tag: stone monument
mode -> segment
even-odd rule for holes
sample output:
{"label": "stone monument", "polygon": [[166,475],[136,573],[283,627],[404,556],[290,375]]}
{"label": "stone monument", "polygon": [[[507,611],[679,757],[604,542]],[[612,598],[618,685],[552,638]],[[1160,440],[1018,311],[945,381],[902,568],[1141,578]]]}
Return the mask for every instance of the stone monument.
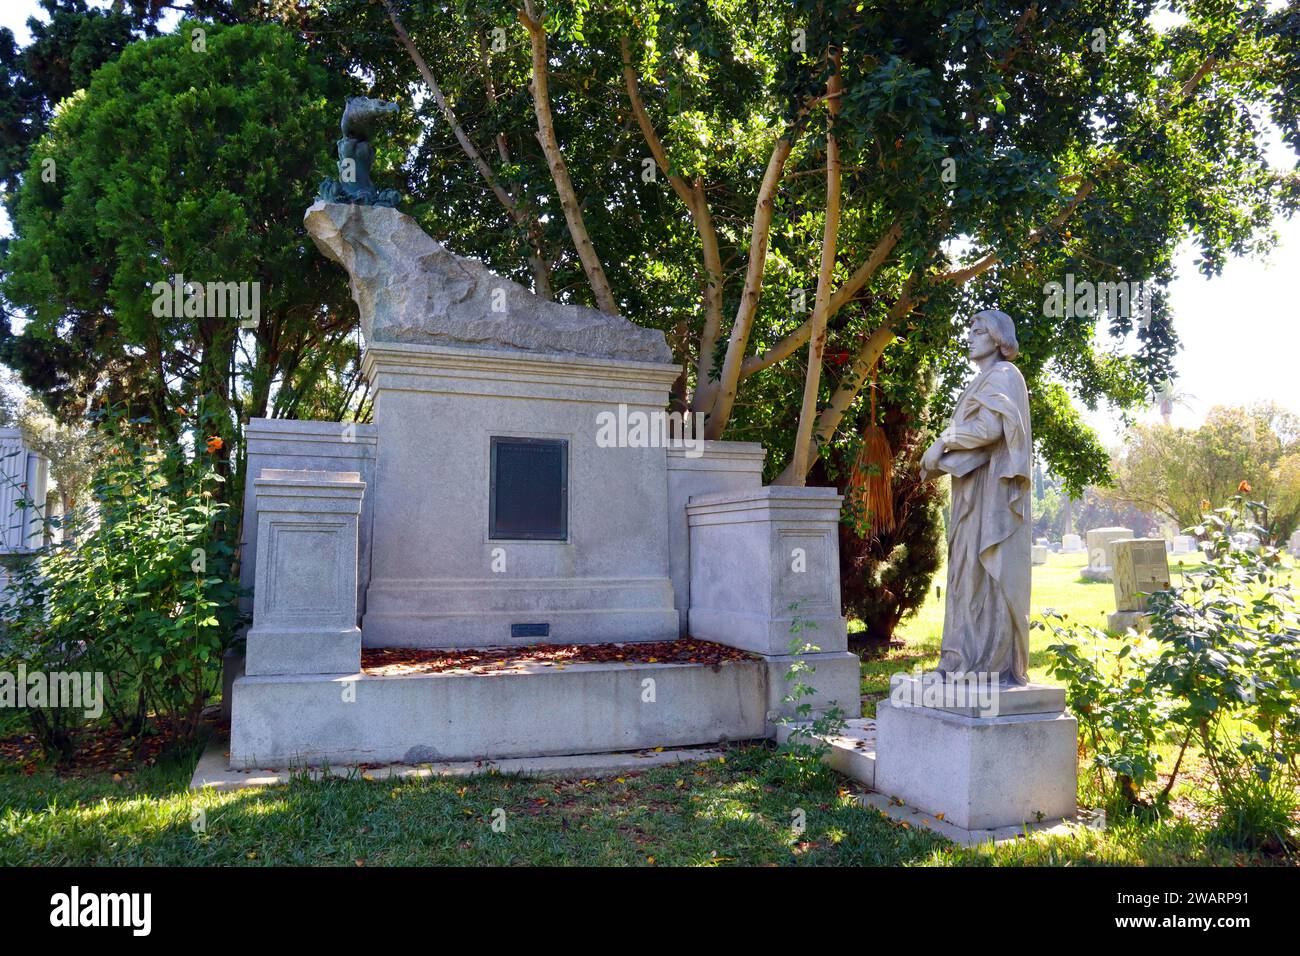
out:
{"label": "stone monument", "polygon": [[1112,542],[1121,539],[1130,539],[1134,537],[1133,529],[1121,527],[1105,527],[1089,530],[1086,535],[1089,563],[1081,573],[1086,580],[1097,581],[1113,581],[1113,559]]}
{"label": "stone monument", "polygon": [[1121,633],[1131,627],[1144,631],[1149,624],[1149,594],[1170,588],[1170,575],[1164,539],[1160,538],[1117,539],[1111,543],[1114,559],[1113,582],[1117,611],[1108,616],[1108,629]]}
{"label": "stone monument", "polygon": [[43,454],[30,450],[20,428],[0,428],[0,589],[8,586],[8,562],[20,560],[45,543],[45,505],[50,464]]}
{"label": "stone monument", "polygon": [[1013,321],[1005,313],[989,310],[972,317],[968,352],[978,371],[957,402],[952,421],[922,457],[923,475],[952,475],[951,512],[945,618],[939,666],[934,674],[895,677],[889,699],[878,704],[875,789],[967,829],[987,829],[1072,817],[1075,812],[1077,761],[1077,721],[1065,711],[1065,689],[1027,683],[1031,560],[1030,461],[1032,445],[1026,384],[1014,361],[1019,350]]}
{"label": "stone monument", "polygon": [[1061,551],[1064,553],[1078,553],[1084,550],[1084,545],[1083,540],[1078,534],[1068,533],[1062,537]]}
{"label": "stone monument", "polygon": [[[696,439],[688,421],[667,422],[670,389],[680,373],[662,332],[590,308],[544,299],[435,241],[369,183],[369,123],[384,107],[352,101],[338,152],[366,173],[357,191],[339,187],[305,211],[304,226],[319,250],[347,271],[364,341],[362,368],[374,395],[373,424],[262,420],[250,421],[243,538],[246,580],[256,583],[244,674],[232,679],[230,765],[238,767],[497,759],[661,748],[772,736],[778,717],[793,715],[788,675],[796,660],[811,664],[814,713],[837,707],[850,719],[860,715],[859,660],[849,652],[839,590],[838,523],[841,499],[834,488],[763,487],[761,445]],[[389,674],[365,668],[371,649],[407,649],[416,657],[464,649],[672,642],[688,636],[743,650],[718,664],[689,660],[623,662],[617,654],[556,667],[528,663],[491,674],[458,669]],[[790,654],[797,617],[815,648]]]}

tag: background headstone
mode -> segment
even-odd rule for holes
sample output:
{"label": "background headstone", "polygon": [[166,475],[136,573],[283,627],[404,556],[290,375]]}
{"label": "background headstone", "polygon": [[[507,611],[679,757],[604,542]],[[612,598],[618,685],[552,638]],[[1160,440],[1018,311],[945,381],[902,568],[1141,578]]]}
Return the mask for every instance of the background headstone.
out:
{"label": "background headstone", "polygon": [[1037,544],[1032,546],[1032,565],[1043,565],[1047,563],[1048,547],[1045,545]]}
{"label": "background headstone", "polygon": [[1172,546],[1172,553],[1177,554],[1186,554],[1191,553],[1197,550],[1195,540],[1192,536],[1186,535],[1178,535],[1173,538]]}
{"label": "background headstone", "polygon": [[1166,551],[1163,538],[1142,538],[1113,541],[1112,546],[1114,558],[1113,581],[1117,610],[1143,612],[1149,611],[1148,595],[1157,591],[1168,589],[1170,585],[1170,577]]}
{"label": "background headstone", "polygon": [[1063,536],[1061,548],[1062,552],[1067,553],[1077,553],[1083,550],[1083,540],[1078,534],[1070,533]]}
{"label": "background headstone", "polygon": [[1260,540],[1258,536],[1250,532],[1239,532],[1232,535],[1230,540],[1234,549],[1243,550],[1250,550],[1257,551],[1260,546]]}

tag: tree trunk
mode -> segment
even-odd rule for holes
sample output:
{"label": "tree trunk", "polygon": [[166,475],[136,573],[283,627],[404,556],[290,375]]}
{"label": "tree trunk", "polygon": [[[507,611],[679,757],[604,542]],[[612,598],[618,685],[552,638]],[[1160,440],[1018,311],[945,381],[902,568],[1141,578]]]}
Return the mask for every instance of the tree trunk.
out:
{"label": "tree trunk", "polygon": [[840,80],[838,51],[832,51],[831,58],[835,70],[827,83],[828,125],[826,151],[826,210],[818,280],[813,315],[811,320],[808,359],[801,408],[790,466],[776,483],[803,486],[806,482],[826,339],[829,300],[837,248],[841,193],[841,182],[839,152],[834,130],[835,119],[839,111]]}
{"label": "tree trunk", "polygon": [[547,44],[545,30],[532,0],[525,0],[523,9],[518,15],[529,32],[532,50],[532,76],[530,88],[538,125],[537,138],[547,161],[571,237],[599,309],[611,315],[619,315],[620,311],[588,232],[555,132],[549,97]]}

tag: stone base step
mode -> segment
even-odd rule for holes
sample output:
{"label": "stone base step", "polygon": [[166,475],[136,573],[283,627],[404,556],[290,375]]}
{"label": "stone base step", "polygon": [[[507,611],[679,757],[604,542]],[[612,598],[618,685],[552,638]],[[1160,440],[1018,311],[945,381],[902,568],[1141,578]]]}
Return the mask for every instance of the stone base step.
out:
{"label": "stone base step", "polygon": [[399,780],[430,777],[467,777],[485,774],[519,774],[525,776],[574,779],[608,777],[678,764],[719,760],[726,756],[722,749],[709,747],[648,750],[628,752],[430,763],[418,765],[396,763],[369,767],[338,766],[305,768],[300,770],[229,770],[229,738],[222,735],[211,739],[196,766],[190,785],[192,791],[207,788],[224,791],[282,785],[300,774],[317,780],[325,776],[370,780]]}
{"label": "stone base step", "polygon": [[[309,766],[404,763],[415,764],[559,756],[709,745],[771,737],[776,717],[787,712],[792,657],[749,657],[719,662],[586,662],[559,664],[522,661],[508,670],[265,676],[242,676],[232,682],[231,769],[285,769]],[[805,655],[820,704],[856,708],[860,661],[848,652]]]}
{"label": "stone base step", "polygon": [[[834,770],[862,783],[868,788],[874,789],[876,758],[876,722],[868,718],[859,718],[846,721],[841,733],[821,738],[831,747],[822,760]],[[801,731],[805,733],[809,723],[778,724],[776,734],[777,743],[784,744],[794,734]]]}

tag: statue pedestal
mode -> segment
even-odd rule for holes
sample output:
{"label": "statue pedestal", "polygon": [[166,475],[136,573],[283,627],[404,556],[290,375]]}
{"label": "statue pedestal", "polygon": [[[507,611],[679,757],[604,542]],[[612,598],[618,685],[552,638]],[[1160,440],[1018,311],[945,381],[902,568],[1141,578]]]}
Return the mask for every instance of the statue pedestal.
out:
{"label": "statue pedestal", "polygon": [[1109,614],[1107,620],[1107,629],[1113,632],[1123,634],[1130,628],[1140,632],[1148,630],[1150,626],[1151,614],[1145,611],[1120,610]]}
{"label": "statue pedestal", "polygon": [[[910,689],[900,680],[877,708],[877,757],[874,789],[929,812],[958,827],[975,831],[1073,818],[1076,811],[1077,767],[1077,721],[1064,710],[1064,692],[1059,688],[1032,685],[1016,688],[994,688],[992,709],[986,699],[962,699],[958,694],[937,706],[928,706],[923,698],[908,697],[909,690],[925,689],[925,681],[909,677]],[[970,716],[991,711],[997,716]]]}

